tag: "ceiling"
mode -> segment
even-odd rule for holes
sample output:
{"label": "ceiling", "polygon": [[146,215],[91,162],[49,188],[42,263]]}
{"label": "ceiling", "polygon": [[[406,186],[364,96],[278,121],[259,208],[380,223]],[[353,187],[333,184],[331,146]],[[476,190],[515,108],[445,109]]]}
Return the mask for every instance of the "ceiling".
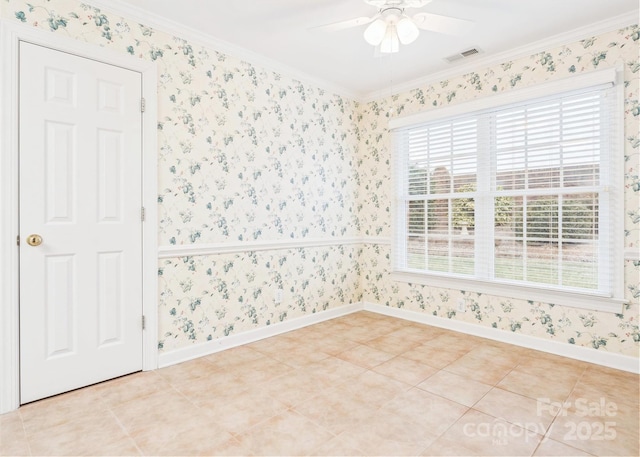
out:
{"label": "ceiling", "polygon": [[[476,59],[488,58],[571,31],[601,23],[616,23],[638,15],[639,0],[437,0],[419,9],[407,10],[408,14],[428,12],[474,21],[472,28],[463,35],[455,36],[423,31],[415,42],[401,47],[399,53],[376,57],[372,46],[363,40],[364,26],[333,32],[313,28],[321,25],[362,16],[373,16],[376,8],[360,0],[103,0],[96,3],[120,6],[141,19],[146,18],[148,23],[176,23],[196,31],[221,44],[222,50],[247,59],[253,57],[276,68],[291,70],[293,76],[311,78],[344,93],[363,98],[387,93],[395,87],[439,73],[452,72]],[[444,58],[470,48],[479,48],[483,53],[449,64]]]}

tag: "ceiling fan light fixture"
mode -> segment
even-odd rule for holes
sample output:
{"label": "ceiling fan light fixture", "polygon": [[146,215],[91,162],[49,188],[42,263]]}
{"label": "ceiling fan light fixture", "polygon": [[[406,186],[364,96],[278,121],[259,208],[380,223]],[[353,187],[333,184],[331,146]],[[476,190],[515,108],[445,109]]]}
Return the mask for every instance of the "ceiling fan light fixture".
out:
{"label": "ceiling fan light fixture", "polygon": [[419,29],[416,25],[410,18],[406,16],[399,20],[396,26],[397,34],[400,42],[404,45],[410,44],[417,39],[420,33]]}
{"label": "ceiling fan light fixture", "polygon": [[387,31],[388,31],[387,24],[383,19],[377,19],[370,24],[364,31],[364,38],[367,43],[374,46],[377,46],[381,44],[385,38]]}
{"label": "ceiling fan light fixture", "polygon": [[380,45],[380,49],[379,49],[381,53],[395,53],[399,52],[399,47],[400,43],[397,32],[395,24],[388,24],[385,35]]}

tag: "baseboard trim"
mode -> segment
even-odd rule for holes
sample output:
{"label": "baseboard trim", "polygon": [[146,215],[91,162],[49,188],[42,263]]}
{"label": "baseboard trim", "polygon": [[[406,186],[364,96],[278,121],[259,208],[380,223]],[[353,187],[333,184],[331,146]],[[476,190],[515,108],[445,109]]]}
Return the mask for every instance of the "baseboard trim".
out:
{"label": "baseboard trim", "polygon": [[159,359],[159,368],[162,368],[243,345],[322,322],[363,310],[363,304],[359,302],[338,307],[275,324],[222,338],[160,354]]}
{"label": "baseboard trim", "polygon": [[369,302],[358,302],[253,330],[165,353],[159,354],[159,368],[165,367],[247,344],[318,323],[354,313],[363,310],[462,333],[527,348],[633,373],[640,374],[640,359],[624,355],[606,352],[506,331],[434,316],[424,313],[389,307]]}
{"label": "baseboard trim", "polygon": [[367,311],[446,329],[510,344],[574,359],[629,372],[640,375],[640,359],[628,356],[568,344],[501,330],[434,316],[428,314],[402,309],[389,307],[369,302],[363,302],[363,309]]}

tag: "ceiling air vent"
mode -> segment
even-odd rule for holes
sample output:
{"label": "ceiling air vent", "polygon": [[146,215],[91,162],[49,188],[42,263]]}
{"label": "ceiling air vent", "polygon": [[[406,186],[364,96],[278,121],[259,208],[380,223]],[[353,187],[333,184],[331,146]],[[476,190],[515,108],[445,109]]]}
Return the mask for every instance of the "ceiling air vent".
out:
{"label": "ceiling air vent", "polygon": [[451,63],[460,60],[464,58],[467,58],[480,53],[480,50],[476,48],[472,48],[461,52],[444,58],[447,62]]}

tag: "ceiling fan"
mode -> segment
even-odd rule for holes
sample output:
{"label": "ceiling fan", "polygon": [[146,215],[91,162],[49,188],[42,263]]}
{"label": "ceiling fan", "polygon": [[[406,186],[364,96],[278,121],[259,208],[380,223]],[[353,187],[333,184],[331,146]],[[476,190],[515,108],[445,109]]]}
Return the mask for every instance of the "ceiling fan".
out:
{"label": "ceiling fan", "polygon": [[377,8],[378,13],[370,17],[360,17],[325,25],[317,28],[324,30],[335,31],[369,24],[364,31],[365,42],[377,47],[381,53],[394,53],[399,51],[400,44],[406,45],[411,43],[417,39],[420,33],[420,29],[453,35],[462,33],[469,29],[473,22],[452,17],[423,12],[416,13],[410,16],[405,13],[406,9],[421,8],[434,0],[363,0],[364,2]]}

